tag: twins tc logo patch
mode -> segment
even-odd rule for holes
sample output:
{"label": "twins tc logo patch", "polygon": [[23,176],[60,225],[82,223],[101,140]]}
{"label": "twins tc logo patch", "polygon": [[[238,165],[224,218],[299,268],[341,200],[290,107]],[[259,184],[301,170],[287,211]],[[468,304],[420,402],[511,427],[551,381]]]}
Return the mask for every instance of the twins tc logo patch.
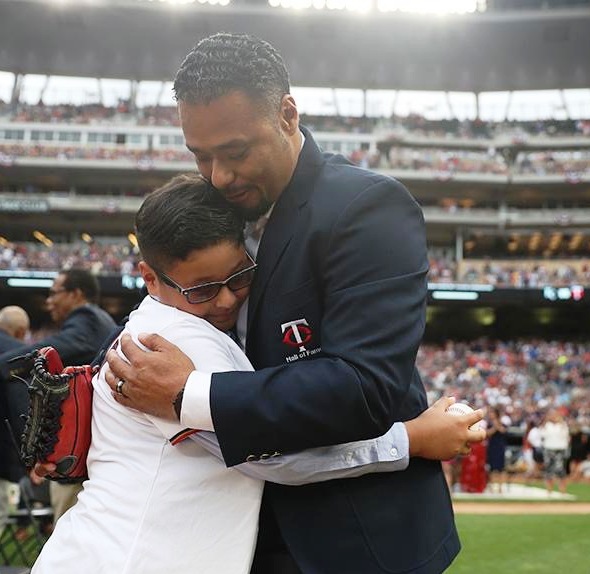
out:
{"label": "twins tc logo patch", "polygon": [[285,358],[288,363],[317,353],[321,351],[321,347],[308,350],[306,346],[313,341],[313,333],[306,319],[302,318],[281,324],[281,331],[283,335],[282,342],[288,346],[297,348],[298,352]]}
{"label": "twins tc logo patch", "polygon": [[281,328],[283,335],[283,343],[295,347],[299,347],[299,351],[306,351],[305,345],[311,341],[312,337],[312,332],[307,321],[304,318],[281,324]]}

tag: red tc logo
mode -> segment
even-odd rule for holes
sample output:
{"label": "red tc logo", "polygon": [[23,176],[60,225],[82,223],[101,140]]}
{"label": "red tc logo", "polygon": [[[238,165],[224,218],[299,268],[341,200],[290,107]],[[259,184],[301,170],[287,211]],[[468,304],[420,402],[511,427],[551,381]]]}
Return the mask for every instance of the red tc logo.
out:
{"label": "red tc logo", "polygon": [[283,342],[289,346],[298,347],[300,352],[306,350],[305,345],[311,341],[312,337],[312,331],[308,325],[307,321],[304,319],[299,319],[297,320],[288,322],[281,325],[282,333],[284,333]]}

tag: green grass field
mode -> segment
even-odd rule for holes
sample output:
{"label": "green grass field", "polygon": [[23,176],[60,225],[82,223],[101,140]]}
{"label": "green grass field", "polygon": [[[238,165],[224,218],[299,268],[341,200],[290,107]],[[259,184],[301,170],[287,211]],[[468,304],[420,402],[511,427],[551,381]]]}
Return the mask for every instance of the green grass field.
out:
{"label": "green grass field", "polygon": [[464,549],[447,572],[449,574],[558,574],[590,574],[590,515],[457,515],[457,523]]}
{"label": "green grass field", "polygon": [[38,553],[38,545],[36,542],[35,535],[32,527],[27,527],[28,536],[27,540],[22,542],[22,550],[25,558],[24,560],[21,553],[17,551],[14,541],[7,540],[6,532],[2,539],[2,555],[0,558],[0,565],[4,564],[4,558],[10,558],[8,565],[15,566],[19,566],[32,565],[36,558]]}
{"label": "green grass field", "polygon": [[[487,515],[457,514],[456,520],[463,546],[463,550],[447,572],[449,574],[562,574],[590,574],[590,514],[576,515],[545,515],[541,514],[521,515]],[[579,485],[570,485],[567,491],[577,496],[579,502],[590,502],[590,484]]]}
{"label": "green grass field", "polygon": [[456,561],[447,572],[451,574],[558,574],[590,574],[590,515],[457,515],[456,520],[462,543],[463,549]]}
{"label": "green grass field", "polygon": [[[590,574],[590,514],[576,515],[487,515],[457,514],[456,520],[463,546],[463,550],[448,571],[448,574],[559,574]],[[577,501],[569,503],[574,505],[578,502],[590,502],[590,484],[576,484],[568,486],[568,492],[577,496]],[[541,482],[532,485],[542,487]]]}
{"label": "green grass field", "polygon": [[[567,493],[572,494],[576,496],[576,502],[590,502],[590,484],[586,483],[583,484],[572,484],[568,485],[567,489]],[[531,483],[531,486],[536,486],[543,487],[542,483]],[[590,569],[587,573],[590,574]]]}
{"label": "green grass field", "polygon": [[[573,501],[563,501],[566,503],[574,504],[580,502],[590,502],[590,483],[579,483],[577,484],[570,484],[567,488],[567,493],[575,496],[577,498]],[[480,499],[479,495],[475,494],[471,496],[467,496],[464,500],[477,501],[483,504],[493,504],[499,501],[498,500],[492,499]],[[528,486],[535,487],[542,489],[546,489],[544,483],[540,481],[528,481],[523,483]],[[528,498],[520,501],[521,502],[530,502],[533,504],[536,502],[531,502]],[[513,500],[509,501],[505,501],[508,503],[513,502],[519,502],[518,500]]]}

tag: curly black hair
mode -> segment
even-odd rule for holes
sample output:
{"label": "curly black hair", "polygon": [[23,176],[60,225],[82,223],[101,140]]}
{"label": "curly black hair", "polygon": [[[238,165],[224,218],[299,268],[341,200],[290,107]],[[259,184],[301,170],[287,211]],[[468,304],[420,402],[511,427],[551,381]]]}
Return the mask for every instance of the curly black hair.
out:
{"label": "curly black hair", "polygon": [[200,40],[185,58],[175,77],[174,86],[175,99],[180,102],[186,102],[192,104],[206,104],[234,91],[244,92],[255,100],[260,98],[269,106],[274,109],[280,105],[282,97],[290,92],[289,78],[287,70],[281,56],[271,44],[251,35],[219,33]]}

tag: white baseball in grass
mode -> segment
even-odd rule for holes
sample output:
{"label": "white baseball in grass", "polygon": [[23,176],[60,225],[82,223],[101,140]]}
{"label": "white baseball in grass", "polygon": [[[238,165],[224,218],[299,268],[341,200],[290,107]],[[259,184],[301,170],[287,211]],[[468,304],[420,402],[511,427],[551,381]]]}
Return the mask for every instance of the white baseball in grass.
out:
{"label": "white baseball in grass", "polygon": [[[469,405],[465,403],[457,402],[448,407],[446,410],[449,414],[458,415],[464,415],[470,413],[474,411]],[[470,427],[470,430],[480,430],[480,421]]]}

